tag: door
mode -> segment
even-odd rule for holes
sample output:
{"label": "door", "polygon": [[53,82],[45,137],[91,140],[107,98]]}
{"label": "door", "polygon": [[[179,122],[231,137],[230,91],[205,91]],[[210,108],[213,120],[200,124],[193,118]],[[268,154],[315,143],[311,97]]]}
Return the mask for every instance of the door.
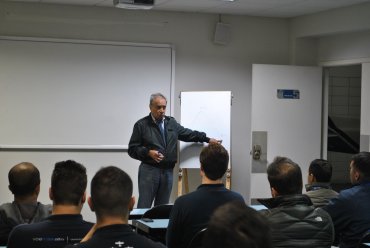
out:
{"label": "door", "polygon": [[256,198],[262,198],[271,197],[269,184],[267,179],[266,170],[268,164],[272,162],[275,156],[285,156],[290,158],[301,167],[304,184],[306,183],[307,173],[310,161],[316,158],[320,158],[321,147],[322,99],[322,69],[317,67],[275,65],[268,65],[254,64],[252,70],[252,111],[251,126],[252,130],[251,153],[251,199],[254,204]]}

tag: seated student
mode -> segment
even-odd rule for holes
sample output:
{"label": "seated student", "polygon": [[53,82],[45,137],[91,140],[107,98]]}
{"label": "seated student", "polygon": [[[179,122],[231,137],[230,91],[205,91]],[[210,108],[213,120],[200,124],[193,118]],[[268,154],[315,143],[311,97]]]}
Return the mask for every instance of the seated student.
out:
{"label": "seated student", "polygon": [[91,228],[93,224],[83,220],[80,213],[86,198],[85,192],[87,183],[87,178],[85,166],[71,160],[56,163],[52,174],[51,183],[51,187],[49,190],[49,196],[53,203],[52,210],[52,215],[38,223],[16,226],[10,234],[7,246],[9,248],[55,248],[64,247],[66,244],[79,242]]}
{"label": "seated student", "polygon": [[38,169],[32,163],[26,162],[22,162],[12,167],[8,173],[9,189],[14,196],[14,201],[11,203],[6,203],[0,206],[0,246],[5,246],[7,243],[9,234],[14,227],[20,224],[28,223],[27,224],[39,222],[51,214],[51,205],[45,205],[37,201],[40,190],[40,174]]}
{"label": "seated student", "polygon": [[331,200],[327,206],[323,207],[330,215],[333,221],[335,230],[336,242],[334,243],[339,243],[339,248],[355,248],[366,231],[370,230],[370,176],[370,152],[360,152],[352,157],[350,164],[350,179],[353,186],[352,188],[341,191],[338,197]]}
{"label": "seated student", "polygon": [[271,194],[273,198],[258,200],[269,209],[259,211],[266,216],[271,226],[273,243],[274,247],[295,248],[322,248],[326,247],[330,248],[334,238],[334,233],[333,224],[330,217],[325,211],[320,208],[315,208],[308,196],[302,194],[303,183],[301,170],[299,166],[291,160],[285,157],[276,157],[272,163],[268,166],[267,171],[268,180],[270,184]]}
{"label": "seated student", "polygon": [[204,248],[261,248],[272,248],[271,232],[266,218],[253,209],[240,202],[229,202],[218,208],[213,214],[210,220],[202,242]]}
{"label": "seated student", "polygon": [[320,159],[314,159],[310,164],[308,172],[308,183],[306,187],[307,192],[306,193],[310,198],[312,202],[315,207],[322,207],[328,204],[330,200],[338,195],[337,191],[332,190],[330,184],[332,173],[332,167],[330,163],[326,160]]}
{"label": "seated student", "polygon": [[133,186],[131,178],[122,170],[113,166],[109,166],[99,170],[93,178],[91,184],[91,196],[88,201],[90,208],[96,213],[97,222],[83,240],[78,244],[68,246],[65,248],[100,248],[121,247],[150,248],[164,248],[165,246],[160,243],[154,242],[134,232],[128,224],[129,211],[133,209],[135,200],[132,196]]}
{"label": "seated student", "polygon": [[210,144],[202,149],[200,156],[200,173],[202,180],[202,184],[198,187],[196,191],[190,193],[179,197],[175,202],[171,212],[168,228],[167,229],[166,240],[168,248],[186,248],[194,235],[199,231],[207,226],[210,217],[216,208],[230,201],[237,201],[244,202],[243,197],[237,193],[226,189],[222,183],[222,178],[227,169],[229,158],[227,150],[221,144]]}

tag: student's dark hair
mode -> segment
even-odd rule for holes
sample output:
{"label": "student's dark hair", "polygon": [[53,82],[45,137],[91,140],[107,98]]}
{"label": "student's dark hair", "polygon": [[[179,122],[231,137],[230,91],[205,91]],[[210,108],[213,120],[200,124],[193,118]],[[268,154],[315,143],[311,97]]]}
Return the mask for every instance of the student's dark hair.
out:
{"label": "student's dark hair", "polygon": [[109,166],[99,170],[92,179],[91,184],[91,198],[94,208],[95,213],[98,217],[105,216],[128,216],[129,209],[128,208],[129,202],[132,196],[133,188],[133,184],[131,179],[129,175],[121,169],[114,166]]}
{"label": "student's dark hair", "polygon": [[23,162],[16,165],[11,168],[8,174],[9,186],[10,191],[16,196],[26,196],[31,194],[35,191],[36,187],[40,185],[40,175],[39,170],[31,163],[27,162]]}
{"label": "student's dark hair", "polygon": [[315,159],[310,163],[309,170],[309,174],[311,174],[315,177],[317,182],[324,182],[326,183],[331,181],[332,173],[332,167],[330,163],[326,160],[322,159]]}
{"label": "student's dark hair", "polygon": [[302,181],[302,173],[300,167],[294,162],[290,159],[285,157],[281,157],[277,156],[274,160],[268,167],[267,170],[268,179],[271,187],[273,187],[279,194],[279,195],[300,194],[302,193],[303,182]]}
{"label": "student's dark hair", "polygon": [[227,169],[229,160],[229,155],[226,149],[220,144],[209,144],[209,145],[203,148],[200,154],[200,163],[203,170],[205,174],[209,179],[214,180],[220,179],[225,173]]}
{"label": "student's dark hair", "polygon": [[83,165],[72,160],[65,161],[61,161],[56,163],[54,169],[52,173],[51,182],[51,189],[53,196],[53,200],[54,204],[61,205],[79,205],[86,189],[87,183],[87,178],[86,169]]}
{"label": "student's dark hair", "polygon": [[355,167],[361,174],[364,180],[365,179],[370,179],[370,152],[366,152],[364,151],[362,152],[361,152],[352,156],[351,160],[353,161],[353,164]]}
{"label": "student's dark hair", "polygon": [[272,248],[272,243],[271,232],[267,220],[264,216],[253,209],[238,201],[234,201],[225,204],[215,210],[210,220],[203,239],[203,248],[239,248],[241,247],[246,248]]}

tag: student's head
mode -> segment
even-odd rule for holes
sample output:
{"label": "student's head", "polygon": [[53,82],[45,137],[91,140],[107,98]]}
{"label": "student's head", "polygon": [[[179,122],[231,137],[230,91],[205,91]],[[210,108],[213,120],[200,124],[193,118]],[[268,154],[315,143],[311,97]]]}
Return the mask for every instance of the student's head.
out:
{"label": "student's head", "polygon": [[356,154],[351,158],[350,169],[350,178],[352,183],[354,184],[359,183],[365,180],[370,180],[370,152],[361,152],[357,154]]}
{"label": "student's head", "polygon": [[152,116],[157,120],[163,119],[163,118],[165,115],[167,103],[167,99],[166,98],[163,94],[159,93],[155,93],[150,96],[150,103],[149,105]]}
{"label": "student's head", "polygon": [[53,201],[54,205],[71,205],[78,206],[85,201],[85,192],[87,184],[87,180],[86,169],[83,165],[72,160],[57,162],[52,173],[50,193],[50,197]]}
{"label": "student's head", "polygon": [[22,197],[31,195],[35,194],[38,195],[40,187],[40,175],[39,170],[31,163],[27,162],[23,162],[16,165],[11,168],[8,174],[9,186],[9,190],[13,193],[15,197]]}
{"label": "student's head", "polygon": [[326,160],[322,159],[314,159],[310,164],[308,172],[308,183],[319,182],[325,183],[329,183],[331,181],[332,171],[332,167],[330,163]]}
{"label": "student's head", "polygon": [[270,228],[264,216],[253,209],[248,207],[243,203],[238,201],[234,201],[221,206],[214,212],[210,220],[203,239],[203,248],[239,248],[241,247],[246,248],[272,248]]}
{"label": "student's head", "polygon": [[213,143],[203,148],[200,154],[200,160],[201,170],[209,180],[216,180],[221,179],[223,175],[224,175],[227,169],[229,160],[229,156],[227,151],[221,144],[217,144]]}
{"label": "student's head", "polygon": [[272,163],[268,166],[267,170],[268,180],[270,184],[271,192],[273,197],[280,195],[301,194],[303,185],[302,179],[302,175],[300,167],[294,162],[288,158],[284,157],[276,157]]}
{"label": "student's head", "polygon": [[124,219],[128,218],[129,211],[132,210],[133,206],[135,202],[132,196],[133,189],[133,185],[132,181],[130,177],[127,173],[120,169],[114,166],[109,166],[99,170],[95,175],[91,182],[91,197],[89,200],[89,204],[91,208],[95,212],[98,219],[104,217],[110,216],[124,218]]}

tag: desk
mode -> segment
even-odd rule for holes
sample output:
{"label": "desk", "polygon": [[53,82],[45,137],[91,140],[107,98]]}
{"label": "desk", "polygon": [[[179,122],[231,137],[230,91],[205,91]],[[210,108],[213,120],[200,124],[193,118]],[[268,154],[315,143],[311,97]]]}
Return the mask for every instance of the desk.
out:
{"label": "desk", "polygon": [[136,208],[132,210],[129,215],[129,220],[140,219],[141,219],[144,213],[150,209],[151,208]]}
{"label": "desk", "polygon": [[264,210],[262,209],[267,209],[267,207],[263,205],[251,205],[248,207],[250,207],[256,210],[257,211]]}
{"label": "desk", "polygon": [[138,219],[140,220],[132,220],[132,225],[136,227],[138,233],[142,233],[143,234],[149,238],[155,240],[155,241],[159,241],[165,244],[167,227],[168,225],[169,219],[153,219],[153,222],[146,222],[142,220]]}

